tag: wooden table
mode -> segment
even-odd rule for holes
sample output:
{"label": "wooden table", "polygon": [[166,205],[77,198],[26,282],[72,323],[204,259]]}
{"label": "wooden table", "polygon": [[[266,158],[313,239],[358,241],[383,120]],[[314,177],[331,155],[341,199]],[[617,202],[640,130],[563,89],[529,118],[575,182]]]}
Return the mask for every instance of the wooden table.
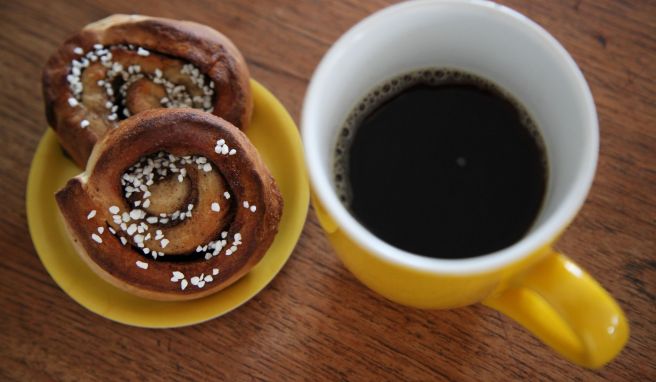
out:
{"label": "wooden table", "polygon": [[563,360],[512,321],[481,305],[448,311],[421,311],[390,303],[362,286],[338,261],[311,211],[298,246],[285,268],[267,288],[248,303],[228,315],[197,326],[168,330],[147,330],[120,325],[90,313],[65,295],[47,274],[36,255],[28,233],[25,210],[25,188],[31,158],[46,127],[41,97],[40,72],[47,58],[62,41],[85,24],[113,13],[139,13],[199,21],[217,28],[232,38],[247,58],[253,76],[274,92],[298,122],[305,90],[315,66],[332,43],[358,20],[387,5],[387,1],[202,1],[173,4],[152,0],[0,1],[0,145],[1,190],[0,219],[0,380],[332,380],[609,380],[656,380],[656,81],[656,3],[647,1],[536,1],[502,0],[541,24],[563,43],[579,64],[589,82],[597,104],[601,129],[601,152],[596,180],[584,209],[557,245],[591,272],[619,300],[631,323],[632,335],[627,347],[615,361],[598,371],[585,370]]}

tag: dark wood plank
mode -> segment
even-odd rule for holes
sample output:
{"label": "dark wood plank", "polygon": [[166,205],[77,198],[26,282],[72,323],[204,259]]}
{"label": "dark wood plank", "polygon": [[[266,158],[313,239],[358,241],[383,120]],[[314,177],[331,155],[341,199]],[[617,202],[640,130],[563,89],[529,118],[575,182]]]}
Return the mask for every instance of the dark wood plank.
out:
{"label": "dark wood plank", "polygon": [[597,372],[569,365],[510,320],[480,305],[449,311],[423,311],[392,304],[364,288],[340,265],[311,211],[300,242],[288,264],[272,284],[246,305],[223,317],[197,326],[171,330],[144,330],[112,323],[87,311],[65,295],[48,276],[35,253],[27,229],[24,199],[29,164],[37,143],[46,128],[40,91],[40,71],[49,55],[61,41],[87,23],[116,12],[140,13],[193,20],[211,25],[230,36],[246,56],[253,75],[277,95],[298,122],[305,88],[315,67],[332,42],[358,20],[390,3],[386,1],[192,1],[177,4],[152,0],[50,1],[0,1],[0,170],[0,254],[0,379],[5,380],[398,380],[656,380],[656,160],[656,84],[656,4],[652,1],[502,1],[537,21],[561,41],[577,61],[590,84],[598,108],[601,130],[601,153],[597,177],[586,205],[557,246],[587,268],[621,302],[632,324],[632,338],[618,359]]}

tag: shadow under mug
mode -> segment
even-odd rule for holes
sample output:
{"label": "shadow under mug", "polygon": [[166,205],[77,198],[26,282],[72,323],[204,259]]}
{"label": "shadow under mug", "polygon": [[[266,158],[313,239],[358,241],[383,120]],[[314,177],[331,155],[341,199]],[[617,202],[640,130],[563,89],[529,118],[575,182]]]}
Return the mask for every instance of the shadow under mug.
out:
{"label": "shadow under mug", "polygon": [[[302,132],[306,159],[313,192],[313,203],[321,224],[343,263],[365,285],[389,299],[402,304],[422,308],[452,308],[480,302],[511,317],[572,362],[591,368],[600,367],[618,354],[628,339],[628,325],[621,309],[612,297],[592,278],[567,257],[553,250],[551,246],[582,206],[593,179],[598,153],[598,124],[593,100],[585,79],[570,55],[549,33],[524,16],[506,7],[488,1],[415,1],[392,6],[367,17],[342,36],[329,50],[314,73],[305,98],[302,116]],[[339,200],[333,184],[333,152],[337,134],[353,106],[373,88],[385,80],[405,72],[428,68],[458,68],[491,80],[520,100],[531,114],[542,132],[549,161],[549,180],[543,208],[532,228],[520,241],[505,249],[478,257],[455,260],[423,257],[400,250],[382,241],[357,222]],[[411,186],[411,180],[402,183]]]}

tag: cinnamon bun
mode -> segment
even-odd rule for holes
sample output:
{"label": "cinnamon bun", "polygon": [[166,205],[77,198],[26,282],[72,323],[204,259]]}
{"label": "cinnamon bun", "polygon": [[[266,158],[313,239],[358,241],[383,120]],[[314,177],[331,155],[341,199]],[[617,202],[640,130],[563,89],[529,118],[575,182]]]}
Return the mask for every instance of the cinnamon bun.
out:
{"label": "cinnamon bun", "polygon": [[76,249],[88,265],[105,280],[126,291],[142,297],[161,300],[181,300],[197,298],[219,291],[245,275],[264,255],[274,239],[282,213],[283,201],[275,182],[255,148],[240,130],[225,120],[199,109],[149,109],[122,121],[117,129],[111,129],[94,148],[87,164],[86,171],[68,182],[56,195],[56,200]]}
{"label": "cinnamon bun", "polygon": [[240,128],[246,128],[249,122],[252,106],[248,70],[242,55],[228,38],[212,28],[192,22],[136,15],[118,15],[111,16],[88,25],[65,42],[50,58],[43,72],[43,89],[47,120],[56,133],[64,149],[80,167],[84,167],[93,147],[108,131],[120,126],[121,120],[145,110],[164,107],[189,107],[213,113]]}

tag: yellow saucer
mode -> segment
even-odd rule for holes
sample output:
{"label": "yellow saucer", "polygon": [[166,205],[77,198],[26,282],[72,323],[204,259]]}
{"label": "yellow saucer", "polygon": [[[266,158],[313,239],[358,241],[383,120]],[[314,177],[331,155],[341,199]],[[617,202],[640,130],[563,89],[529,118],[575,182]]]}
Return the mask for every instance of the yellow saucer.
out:
{"label": "yellow saucer", "polygon": [[84,307],[106,318],[129,325],[153,328],[179,327],[199,323],[222,315],[236,308],[253,297],[269,283],[281,269],[291,254],[301,233],[306,217],[309,201],[309,187],[304,165],[301,141],[294,122],[280,102],[265,88],[253,79],[251,83],[254,100],[254,108],[252,122],[246,133],[258,150],[277,182],[284,199],[284,209],[277,236],[261,262],[239,281],[228,288],[205,298],[182,302],[159,302],[136,297],[120,290],[102,280],[85,265],[75,251],[66,233],[54,199],[54,193],[81,170],[64,156],[53,132],[49,129],[41,139],[31,165],[27,190],[27,216],[30,233],[37,252],[46,269],[54,280],[67,294]]}

